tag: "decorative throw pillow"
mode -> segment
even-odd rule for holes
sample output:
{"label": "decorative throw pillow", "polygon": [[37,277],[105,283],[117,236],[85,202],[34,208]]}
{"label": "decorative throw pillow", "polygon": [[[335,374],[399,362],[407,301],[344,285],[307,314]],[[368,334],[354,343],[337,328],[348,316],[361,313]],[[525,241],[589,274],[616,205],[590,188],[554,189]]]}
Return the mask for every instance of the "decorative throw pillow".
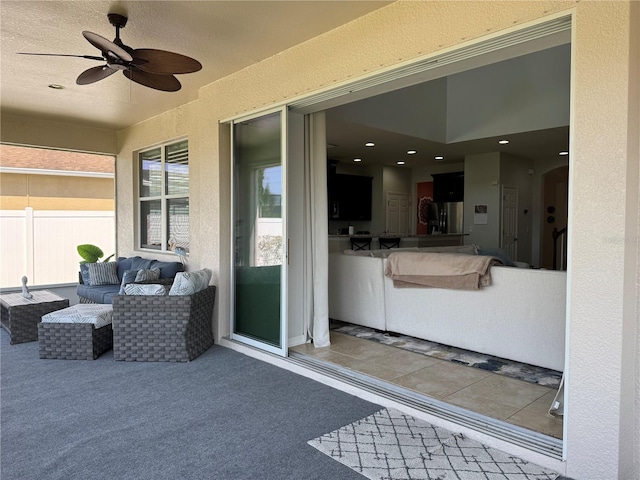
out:
{"label": "decorative throw pillow", "polygon": [[92,263],[88,264],[89,275],[90,279],[90,285],[94,286],[105,285],[118,285],[120,281],[117,275],[117,262],[103,262],[101,263]]}
{"label": "decorative throw pillow", "polygon": [[136,277],[138,272],[138,270],[127,270],[123,273],[121,285],[118,295],[122,295],[126,294],[124,289],[126,285],[135,282]]}
{"label": "decorative throw pillow", "polygon": [[172,286],[169,292],[169,295],[191,295],[207,288],[212,276],[212,271],[206,268],[201,270],[193,272],[179,272],[177,273]]}
{"label": "decorative throw pillow", "polygon": [[157,284],[134,284],[127,284],[124,289],[125,295],[137,295],[158,296],[162,296],[166,294],[166,290],[165,286]]}
{"label": "decorative throw pillow", "polygon": [[90,278],[88,266],[90,264],[86,263],[82,263],[84,264],[80,264],[80,271],[82,279],[83,284],[87,285],[91,285],[90,282]]}
{"label": "decorative throw pillow", "polygon": [[146,282],[158,280],[160,277],[160,268],[153,268],[151,269],[146,269],[138,270],[135,278],[135,282]]}

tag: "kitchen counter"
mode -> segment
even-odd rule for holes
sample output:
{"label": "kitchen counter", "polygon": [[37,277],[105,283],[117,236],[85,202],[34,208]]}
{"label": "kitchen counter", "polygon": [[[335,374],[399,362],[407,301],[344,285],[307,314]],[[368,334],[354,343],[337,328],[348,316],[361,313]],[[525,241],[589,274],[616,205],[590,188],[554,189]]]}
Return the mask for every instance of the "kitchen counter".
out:
{"label": "kitchen counter", "polygon": [[[400,248],[441,246],[450,246],[463,245],[463,238],[466,234],[433,234],[431,235],[423,235],[401,236]],[[340,252],[346,250],[351,249],[350,237],[372,237],[371,249],[380,249],[378,241],[379,237],[393,237],[393,235],[378,235],[357,234],[353,235],[329,235],[329,253]]]}

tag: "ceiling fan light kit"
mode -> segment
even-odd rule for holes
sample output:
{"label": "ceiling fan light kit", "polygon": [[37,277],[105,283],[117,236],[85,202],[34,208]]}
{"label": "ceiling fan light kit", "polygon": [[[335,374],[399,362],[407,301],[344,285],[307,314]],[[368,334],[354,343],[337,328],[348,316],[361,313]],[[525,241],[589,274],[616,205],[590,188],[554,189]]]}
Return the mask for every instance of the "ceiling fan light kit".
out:
{"label": "ceiling fan light kit", "polygon": [[110,13],[108,17],[109,21],[116,29],[116,38],[111,41],[95,33],[88,31],[82,31],[84,38],[101,52],[101,56],[56,54],[22,53],[28,55],[57,56],[69,56],[104,61],[105,65],[90,68],[81,73],[76,80],[77,85],[87,85],[103,79],[119,71],[123,72],[124,76],[134,82],[153,89],[170,92],[181,90],[181,84],[174,74],[184,74],[197,72],[202,69],[202,65],[195,59],[176,53],[163,50],[145,48],[141,49],[133,49],[122,42],[120,38],[120,29],[126,25],[128,18],[120,14]]}

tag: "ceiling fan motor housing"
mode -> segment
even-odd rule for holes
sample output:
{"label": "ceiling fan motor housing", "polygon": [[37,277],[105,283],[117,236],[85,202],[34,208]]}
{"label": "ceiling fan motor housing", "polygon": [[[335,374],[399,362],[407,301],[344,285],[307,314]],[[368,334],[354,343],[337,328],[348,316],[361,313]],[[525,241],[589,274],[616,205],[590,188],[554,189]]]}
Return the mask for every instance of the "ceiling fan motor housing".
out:
{"label": "ceiling fan motor housing", "polygon": [[123,28],[126,26],[128,19],[127,17],[116,13],[110,13],[107,15],[110,23],[112,25],[117,28]]}

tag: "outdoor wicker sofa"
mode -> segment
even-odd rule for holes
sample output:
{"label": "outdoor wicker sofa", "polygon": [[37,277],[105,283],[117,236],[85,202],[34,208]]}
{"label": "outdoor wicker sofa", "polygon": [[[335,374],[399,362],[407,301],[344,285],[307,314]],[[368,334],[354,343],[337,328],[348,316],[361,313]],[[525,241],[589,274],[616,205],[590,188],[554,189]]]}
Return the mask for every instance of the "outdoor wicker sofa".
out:
{"label": "outdoor wicker sofa", "polygon": [[156,361],[185,362],[193,360],[213,345],[212,317],[215,298],[216,286],[210,286],[205,289],[191,295],[118,295],[113,298],[113,343],[114,359],[122,361]]}
{"label": "outdoor wicker sofa", "polygon": [[170,286],[177,273],[184,271],[184,266],[181,262],[166,261],[162,261],[135,256],[133,257],[120,257],[116,259],[117,269],[117,279],[109,284],[105,284],[95,285],[91,284],[88,266],[90,264],[80,264],[79,283],[77,287],[77,293],[80,303],[112,304],[114,296],[119,295],[121,289],[123,280],[127,271],[136,270],[158,268],[160,271],[160,279],[153,283],[162,283]]}

